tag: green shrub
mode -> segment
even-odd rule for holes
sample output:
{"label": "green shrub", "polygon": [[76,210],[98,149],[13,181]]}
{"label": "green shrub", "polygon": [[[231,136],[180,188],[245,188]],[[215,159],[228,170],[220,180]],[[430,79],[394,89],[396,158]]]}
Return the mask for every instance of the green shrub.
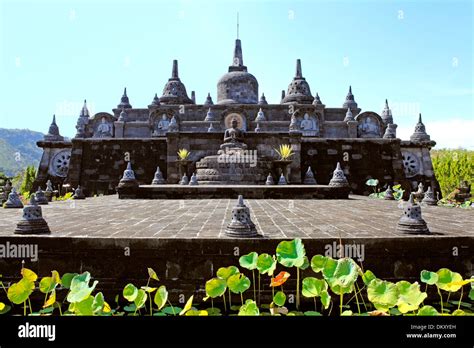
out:
{"label": "green shrub", "polygon": [[437,179],[440,185],[443,197],[446,197],[457,188],[462,180],[468,181],[471,185],[471,194],[473,194],[474,174],[474,151],[462,149],[451,150],[447,149],[443,149],[439,150],[435,150],[431,151],[431,154],[434,171]]}

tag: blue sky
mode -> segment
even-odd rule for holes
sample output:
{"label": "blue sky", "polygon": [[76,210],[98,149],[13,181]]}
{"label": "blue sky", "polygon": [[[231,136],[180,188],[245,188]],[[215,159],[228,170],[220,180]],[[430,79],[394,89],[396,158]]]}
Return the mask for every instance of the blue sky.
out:
{"label": "blue sky", "polygon": [[231,63],[236,30],[236,12],[240,13],[240,29],[245,65],[258,79],[260,93],[264,92],[269,103],[279,103],[282,89],[286,89],[294,74],[296,58],[302,59],[303,73],[310,85],[312,93],[318,92],[323,102],[329,107],[341,107],[350,84],[360,108],[381,113],[385,98],[389,99],[400,138],[407,138],[412,132],[420,111],[428,132],[440,147],[474,147],[473,64],[473,1],[214,1],[176,1],[124,0],[44,1],[0,0],[0,128],[25,128],[46,132],[54,112],[62,134],[71,137],[75,134],[75,124],[82,102],[86,98],[93,112],[109,111],[118,104],[125,85],[133,107],[146,107],[151,101],[155,92],[159,95],[171,73],[172,59],[178,59],[180,76],[188,91],[195,90],[198,103],[203,103],[208,91],[216,101],[216,83]]}

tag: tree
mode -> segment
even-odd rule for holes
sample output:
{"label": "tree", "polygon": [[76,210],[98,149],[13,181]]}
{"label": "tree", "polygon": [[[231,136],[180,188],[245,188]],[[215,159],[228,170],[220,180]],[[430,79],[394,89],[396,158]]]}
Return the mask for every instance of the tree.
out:
{"label": "tree", "polygon": [[33,184],[36,176],[36,171],[33,165],[26,167],[20,187],[20,194],[24,194],[32,192],[33,188]]}

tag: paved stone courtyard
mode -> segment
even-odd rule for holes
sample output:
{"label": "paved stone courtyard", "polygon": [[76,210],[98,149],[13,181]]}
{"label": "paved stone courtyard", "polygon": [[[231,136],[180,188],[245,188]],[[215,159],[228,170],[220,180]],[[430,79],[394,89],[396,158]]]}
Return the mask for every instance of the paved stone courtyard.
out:
{"label": "paved stone courtyard", "polygon": [[[180,200],[120,200],[115,196],[102,196],[84,200],[53,202],[43,208],[43,214],[52,232],[51,237],[153,238],[226,238],[223,232],[231,217],[231,211],[237,200],[232,199]],[[369,199],[362,196],[351,196],[351,200],[246,200],[259,233],[267,238],[281,239],[298,237],[303,238],[381,238],[407,236],[394,230],[403,211],[397,207],[400,202]],[[423,216],[432,232],[439,236],[461,236],[474,237],[474,210],[469,210],[427,206],[423,210]],[[21,209],[0,209],[0,236],[13,236],[13,231],[21,215]]]}

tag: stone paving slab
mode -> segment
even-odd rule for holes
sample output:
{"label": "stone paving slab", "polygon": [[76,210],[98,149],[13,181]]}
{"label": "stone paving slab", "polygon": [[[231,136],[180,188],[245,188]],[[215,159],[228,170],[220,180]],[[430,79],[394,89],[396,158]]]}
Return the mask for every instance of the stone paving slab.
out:
{"label": "stone paving slab", "polygon": [[[43,214],[52,232],[48,237],[117,238],[203,238],[227,238],[223,232],[231,217],[231,211],[236,199],[174,200],[119,200],[117,196],[102,196],[82,200],[53,202],[43,207]],[[396,231],[397,222],[402,213],[398,202],[371,199],[361,196],[351,196],[350,200],[312,200],[250,199],[245,201],[251,212],[252,218],[260,234],[267,238],[277,239],[294,238],[385,238],[405,236],[409,238],[417,237],[430,238],[431,236],[413,236],[402,234]],[[438,237],[474,237],[474,210],[457,209],[434,206],[422,207],[422,213],[431,231]],[[0,237],[12,236],[16,225],[21,216],[21,209],[0,209]]]}

